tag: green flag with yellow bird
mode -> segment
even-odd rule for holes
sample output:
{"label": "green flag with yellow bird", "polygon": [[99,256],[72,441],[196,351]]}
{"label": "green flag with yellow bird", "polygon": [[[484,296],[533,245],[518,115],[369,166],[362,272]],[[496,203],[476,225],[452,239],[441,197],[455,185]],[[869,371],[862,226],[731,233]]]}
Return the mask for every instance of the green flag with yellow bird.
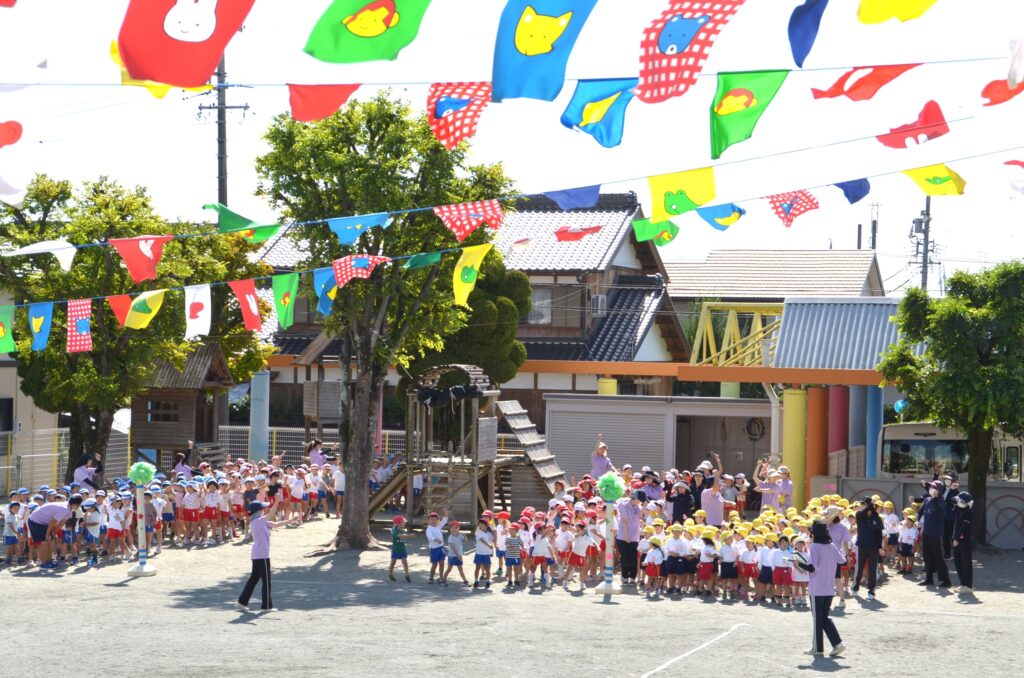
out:
{"label": "green flag with yellow bird", "polygon": [[750,138],[760,118],[772,101],[789,74],[788,70],[718,73],[718,87],[711,108],[711,147],[713,159],[718,159],[727,148]]}

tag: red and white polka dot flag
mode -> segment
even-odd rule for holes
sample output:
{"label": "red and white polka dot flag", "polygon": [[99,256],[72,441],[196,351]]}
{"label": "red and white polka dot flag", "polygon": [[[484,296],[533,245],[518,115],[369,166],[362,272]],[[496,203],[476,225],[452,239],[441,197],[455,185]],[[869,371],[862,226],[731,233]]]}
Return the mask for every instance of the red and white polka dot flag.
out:
{"label": "red and white polka dot flag", "polygon": [[807,190],[799,190],[801,191],[783,193],[767,197],[776,215],[780,218],[787,228],[791,227],[795,218],[809,211],[819,208],[819,204],[815,197]]}
{"label": "red and white polka dot flag", "polygon": [[368,279],[376,266],[391,261],[389,257],[368,255],[362,255],[350,255],[333,261],[333,267],[338,288],[344,287],[352,278]]}
{"label": "red and white polka dot flag", "polygon": [[444,223],[447,228],[454,233],[458,241],[461,242],[485,222],[495,231],[503,224],[504,214],[499,201],[491,200],[435,207],[434,212]]}
{"label": "red and white polka dot flag", "polygon": [[68,300],[67,305],[67,352],[71,353],[80,352],[87,352],[92,350],[91,322],[91,299],[81,299],[79,300]]}
{"label": "red and white polka dot flag", "polygon": [[433,83],[429,91],[427,105],[429,123],[436,137],[449,150],[456,148],[462,141],[475,135],[478,121],[482,113],[492,99],[492,85],[488,82]]}

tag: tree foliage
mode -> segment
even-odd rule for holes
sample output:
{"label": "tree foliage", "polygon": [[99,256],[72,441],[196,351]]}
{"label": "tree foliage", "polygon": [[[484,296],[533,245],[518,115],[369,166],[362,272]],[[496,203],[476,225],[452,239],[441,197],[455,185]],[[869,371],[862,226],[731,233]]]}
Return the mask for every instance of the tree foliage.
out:
{"label": "tree foliage", "polygon": [[[902,337],[884,356],[880,368],[884,375],[908,395],[907,419],[933,420],[938,427],[959,429],[968,436],[970,490],[975,500],[975,530],[979,539],[985,539],[986,511],[986,484],[991,457],[993,434],[998,428],[1017,438],[1024,435],[1024,410],[1019,406],[1024,399],[1024,263],[1014,260],[977,273],[958,272],[949,280],[947,297],[933,300],[921,289],[911,289],[901,303],[896,320]],[[925,347],[919,356],[916,349],[922,343]]]}

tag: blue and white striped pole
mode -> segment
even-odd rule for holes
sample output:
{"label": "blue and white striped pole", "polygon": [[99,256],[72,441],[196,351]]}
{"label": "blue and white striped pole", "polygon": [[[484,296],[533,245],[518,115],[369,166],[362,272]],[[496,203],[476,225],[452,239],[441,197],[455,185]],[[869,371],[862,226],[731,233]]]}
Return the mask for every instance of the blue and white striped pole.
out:
{"label": "blue and white striped pole", "polygon": [[147,562],[148,550],[148,541],[145,526],[146,511],[145,510],[144,485],[140,484],[136,486],[137,541],[138,547],[138,562],[130,568],[127,574],[132,577],[152,576],[156,574],[157,570],[155,566]]}
{"label": "blue and white striped pole", "polygon": [[621,593],[621,589],[615,586],[613,573],[614,569],[614,546],[615,542],[614,517],[614,503],[605,501],[605,519],[606,523],[605,536],[605,557],[604,580],[603,585],[595,588],[595,593],[603,595],[609,595]]}

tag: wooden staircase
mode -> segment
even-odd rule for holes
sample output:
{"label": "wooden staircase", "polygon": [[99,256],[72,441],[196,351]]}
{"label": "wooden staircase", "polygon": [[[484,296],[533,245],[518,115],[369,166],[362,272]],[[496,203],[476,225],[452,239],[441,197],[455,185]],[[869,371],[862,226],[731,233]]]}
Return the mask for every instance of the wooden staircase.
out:
{"label": "wooden staircase", "polygon": [[385,507],[394,496],[400,492],[406,486],[407,478],[407,467],[404,465],[399,465],[387,480],[384,485],[370,495],[369,502],[369,515],[371,518]]}
{"label": "wooden staircase", "polygon": [[554,482],[560,480],[565,482],[565,474],[558,464],[556,458],[547,448],[545,439],[538,433],[535,425],[530,419],[528,414],[518,401],[510,400],[508,401],[499,401],[495,404],[514,435],[523,448],[527,460],[535,469],[550,491],[554,494],[555,490]]}

